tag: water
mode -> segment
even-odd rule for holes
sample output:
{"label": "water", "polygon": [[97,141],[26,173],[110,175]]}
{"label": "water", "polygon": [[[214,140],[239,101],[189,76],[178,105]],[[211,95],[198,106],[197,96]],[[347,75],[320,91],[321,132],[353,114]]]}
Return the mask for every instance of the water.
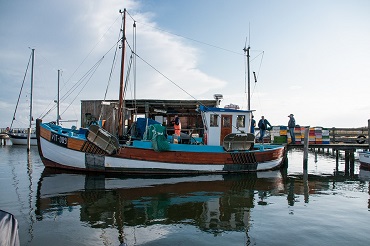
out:
{"label": "water", "polygon": [[328,153],[309,154],[308,176],[302,174],[303,152],[296,150],[288,151],[288,170],[244,175],[218,175],[179,177],[117,177],[98,175],[71,174],[45,170],[37,152],[37,147],[32,147],[28,155],[25,146],[0,146],[0,208],[15,215],[19,223],[19,233],[21,245],[119,245],[124,242],[129,245],[369,245],[370,237],[367,226],[370,218],[369,172],[360,171],[356,162],[353,174],[345,172],[344,159],[340,157],[336,171],[336,159]]}

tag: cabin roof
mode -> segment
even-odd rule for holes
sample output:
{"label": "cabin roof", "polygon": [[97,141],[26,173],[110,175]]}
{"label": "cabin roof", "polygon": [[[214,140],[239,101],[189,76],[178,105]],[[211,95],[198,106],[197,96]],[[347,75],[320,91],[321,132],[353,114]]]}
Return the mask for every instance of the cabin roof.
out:
{"label": "cabin roof", "polygon": [[[195,111],[198,107],[203,106],[210,108],[217,107],[217,100],[173,100],[151,99],[141,99],[133,100],[129,99],[125,101],[125,107],[130,109],[131,108],[136,108],[138,114],[144,114],[147,112],[155,113],[156,112],[159,114],[163,113],[168,115],[175,114],[180,114],[185,115],[189,113],[195,113]],[[91,103],[102,102],[102,100],[81,100],[81,103],[85,105]],[[106,100],[105,102],[118,105],[118,100]]]}
{"label": "cabin roof", "polygon": [[199,109],[204,112],[228,112],[232,113],[236,112],[243,113],[247,113],[255,111],[256,110],[242,110],[238,109],[224,108],[210,107],[206,107],[202,105]]}

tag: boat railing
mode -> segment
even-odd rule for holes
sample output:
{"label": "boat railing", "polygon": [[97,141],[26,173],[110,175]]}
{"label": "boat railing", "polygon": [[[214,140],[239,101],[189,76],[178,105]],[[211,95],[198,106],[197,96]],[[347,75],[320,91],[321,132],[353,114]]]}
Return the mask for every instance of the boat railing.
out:
{"label": "boat railing", "polygon": [[[13,129],[5,128],[1,128],[1,133],[5,133],[10,132],[16,134],[27,134],[28,132],[28,128],[11,128]],[[36,133],[36,129],[35,128],[31,128],[31,133]]]}

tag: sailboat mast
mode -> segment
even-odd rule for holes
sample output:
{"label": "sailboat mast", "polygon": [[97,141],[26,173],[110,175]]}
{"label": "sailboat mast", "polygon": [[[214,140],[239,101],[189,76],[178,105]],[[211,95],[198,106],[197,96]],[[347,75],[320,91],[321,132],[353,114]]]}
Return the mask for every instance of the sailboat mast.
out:
{"label": "sailboat mast", "polygon": [[30,99],[30,110],[29,121],[29,125],[27,137],[27,150],[30,151],[31,134],[32,116],[32,107],[33,101],[32,103],[33,95],[33,80],[34,62],[34,50],[36,49],[32,49],[32,57],[31,74],[31,82]]}
{"label": "sailboat mast", "polygon": [[124,9],[123,14],[123,28],[122,32],[123,32],[122,36],[121,45],[122,52],[121,63],[120,85],[119,98],[118,117],[118,137],[123,136],[124,126],[124,67],[125,47],[126,35],[125,35],[126,15],[126,9]]}
{"label": "sailboat mast", "polygon": [[59,111],[60,103],[59,105],[60,96],[59,92],[60,88],[60,70],[58,70],[58,80],[57,91],[58,89],[57,94],[57,118],[56,122],[58,126],[59,124],[59,119],[60,119],[59,115]]}
{"label": "sailboat mast", "polygon": [[250,110],[250,52],[249,54],[250,50],[250,48],[248,45],[247,52],[247,68],[248,84],[248,110]]}

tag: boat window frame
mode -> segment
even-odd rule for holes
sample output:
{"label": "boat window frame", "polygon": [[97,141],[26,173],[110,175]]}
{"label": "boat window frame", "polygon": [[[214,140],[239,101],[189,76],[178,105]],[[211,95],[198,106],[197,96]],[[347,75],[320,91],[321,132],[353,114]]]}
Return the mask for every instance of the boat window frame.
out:
{"label": "boat window frame", "polygon": [[220,117],[219,116],[221,115],[217,114],[210,114],[210,127],[219,127],[219,119]]}
{"label": "boat window frame", "polygon": [[237,115],[236,119],[237,117],[237,124],[236,122],[238,129],[239,127],[241,128],[245,128],[246,124],[245,122],[246,116],[244,115]]}

